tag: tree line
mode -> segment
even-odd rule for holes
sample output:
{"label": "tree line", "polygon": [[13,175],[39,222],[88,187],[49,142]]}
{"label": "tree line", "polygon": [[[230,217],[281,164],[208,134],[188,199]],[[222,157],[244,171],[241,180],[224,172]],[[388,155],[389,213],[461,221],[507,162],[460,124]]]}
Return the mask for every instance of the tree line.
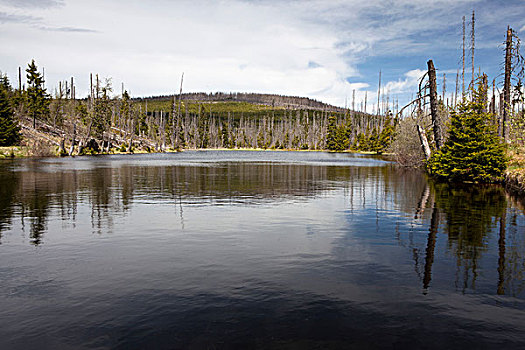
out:
{"label": "tree line", "polygon": [[2,92],[0,96],[3,108],[0,118],[2,132],[11,136],[5,136],[2,145],[20,144],[20,127],[28,132],[37,131],[56,147],[61,155],[87,154],[118,151],[129,152],[136,150],[164,152],[186,149],[215,148],[245,148],[343,151],[347,150],[384,152],[391,142],[396,121],[391,112],[383,116],[334,107],[311,99],[276,95],[239,93],[231,94],[218,93],[212,94],[190,93],[152,98],[132,98],[124,88],[119,96],[114,94],[111,79],[100,79],[98,75],[90,75],[90,91],[87,98],[76,99],[76,87],[73,79],[59,82],[52,95],[46,90],[44,76],[33,59],[26,68],[26,84],[22,84],[20,70],[18,89],[12,88],[7,77],[2,75]]}

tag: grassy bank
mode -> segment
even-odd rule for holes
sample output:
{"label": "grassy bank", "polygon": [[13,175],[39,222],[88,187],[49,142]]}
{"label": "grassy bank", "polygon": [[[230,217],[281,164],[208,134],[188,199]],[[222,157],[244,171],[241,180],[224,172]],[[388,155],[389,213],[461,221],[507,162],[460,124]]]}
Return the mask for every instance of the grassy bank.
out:
{"label": "grassy bank", "polygon": [[508,188],[521,194],[525,194],[525,147],[513,147],[508,151],[509,159],[510,159],[508,168],[505,174],[505,183]]}

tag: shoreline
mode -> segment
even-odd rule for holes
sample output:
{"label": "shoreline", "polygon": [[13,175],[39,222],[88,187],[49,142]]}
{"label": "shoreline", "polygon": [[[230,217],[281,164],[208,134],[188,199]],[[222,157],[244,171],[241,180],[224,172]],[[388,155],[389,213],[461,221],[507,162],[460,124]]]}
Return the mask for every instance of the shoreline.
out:
{"label": "shoreline", "polygon": [[[262,151],[285,152],[313,152],[336,153],[352,153],[366,155],[392,155],[387,153],[380,154],[375,152],[351,150],[339,151],[335,151],[318,149],[314,150],[294,149],[282,149],[260,148],[187,148],[179,150],[171,150],[171,149],[160,152],[154,151],[149,152],[141,149],[131,152],[121,152],[117,150],[110,152],[101,152],[97,154],[85,154],[81,155],[75,154],[70,157],[105,155],[145,154],[168,153],[178,153],[188,151]],[[0,159],[29,158],[58,158],[62,157],[58,154],[58,150],[44,156],[40,155],[31,154],[31,146],[7,146],[5,147],[0,147]],[[63,158],[71,156],[67,155]]]}
{"label": "shoreline", "polygon": [[[178,153],[186,151],[265,151],[288,152],[313,152],[336,153],[352,153],[364,155],[372,155],[391,156],[391,154],[384,153],[380,154],[373,152],[347,150],[343,151],[317,150],[285,149],[255,148],[190,148],[179,150],[168,150],[161,152],[148,152],[140,149],[133,152],[121,152],[117,150],[109,153],[90,154],[80,155],[82,156],[111,155],[155,154],[158,153]],[[505,171],[504,178],[502,185],[511,192],[519,196],[525,195],[525,168],[522,164],[521,156],[515,152],[510,152],[510,161],[508,169]],[[9,159],[32,158],[61,158],[56,149],[54,153],[43,155],[39,155],[31,154],[31,148],[28,144],[23,146],[12,146],[0,147],[0,161]],[[78,157],[79,155],[74,155],[71,157]]]}

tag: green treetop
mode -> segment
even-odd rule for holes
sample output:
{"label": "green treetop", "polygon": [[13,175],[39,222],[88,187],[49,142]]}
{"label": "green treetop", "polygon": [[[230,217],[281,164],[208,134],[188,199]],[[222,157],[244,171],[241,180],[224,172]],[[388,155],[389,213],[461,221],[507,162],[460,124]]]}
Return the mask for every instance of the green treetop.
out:
{"label": "green treetop", "polygon": [[33,120],[33,128],[36,128],[36,118],[47,117],[49,114],[49,108],[50,100],[45,88],[44,87],[44,78],[38,71],[34,60],[33,59],[26,70],[27,76],[26,74],[28,87],[26,93],[28,111]]}
{"label": "green treetop", "polygon": [[338,127],[335,116],[330,116],[328,120],[327,132],[326,139],[326,148],[329,150],[339,151],[343,151],[349,148],[350,137],[351,131],[351,126],[350,122],[346,122]]}

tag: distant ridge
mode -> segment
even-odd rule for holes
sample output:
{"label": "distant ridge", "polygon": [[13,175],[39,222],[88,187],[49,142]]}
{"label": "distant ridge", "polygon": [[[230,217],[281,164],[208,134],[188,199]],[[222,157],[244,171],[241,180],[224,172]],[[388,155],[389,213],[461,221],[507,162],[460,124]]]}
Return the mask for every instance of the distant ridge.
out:
{"label": "distant ridge", "polygon": [[[213,93],[195,92],[193,93],[182,93],[182,100],[186,100],[206,102],[245,102],[254,104],[258,104],[276,107],[282,107],[290,109],[305,109],[325,111],[336,112],[345,112],[344,108],[338,107],[309,98],[296,96],[286,96],[274,94],[248,93],[227,93],[219,92]],[[179,94],[174,95],[164,95],[141,98],[136,98],[136,100],[154,100],[158,101],[179,98]]]}

